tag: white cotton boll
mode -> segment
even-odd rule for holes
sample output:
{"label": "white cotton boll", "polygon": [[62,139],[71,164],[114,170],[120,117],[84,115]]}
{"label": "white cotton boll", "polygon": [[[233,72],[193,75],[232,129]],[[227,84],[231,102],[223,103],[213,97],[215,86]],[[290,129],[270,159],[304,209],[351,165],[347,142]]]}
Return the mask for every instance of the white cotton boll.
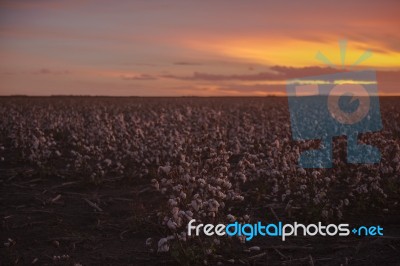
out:
{"label": "white cotton boll", "polygon": [[236,217],[230,214],[227,215],[227,220],[231,223],[235,222],[236,221]]}
{"label": "white cotton boll", "polygon": [[169,206],[173,207],[178,205],[177,201],[176,200],[171,198],[171,199],[168,200],[168,202]]}
{"label": "white cotton boll", "polygon": [[205,180],[202,178],[198,179],[197,181],[200,187],[204,187],[206,184]]}
{"label": "white cotton boll", "polygon": [[158,169],[158,173],[162,173],[167,174],[170,172],[171,168],[172,167],[168,165],[166,166],[160,166]]}
{"label": "white cotton boll", "polygon": [[159,240],[158,245],[158,252],[167,252],[169,251],[169,247],[168,240],[167,238],[163,238]]}
{"label": "white cotton boll", "polygon": [[155,179],[152,179],[151,182],[153,188],[157,190],[161,189],[160,188],[159,182]]}
{"label": "white cotton boll", "polygon": [[243,173],[239,173],[238,176],[238,177],[243,183],[246,182],[247,178],[246,177]]}
{"label": "white cotton boll", "polygon": [[170,218],[167,223],[167,227],[171,230],[175,231],[177,229],[177,225],[174,221],[173,222]]}
{"label": "white cotton boll", "polygon": [[278,139],[276,139],[274,143],[274,145],[278,150],[280,147],[280,143]]}
{"label": "white cotton boll", "polygon": [[113,162],[109,159],[105,159],[104,162],[107,166],[110,166],[112,163]]}
{"label": "white cotton boll", "polygon": [[349,205],[349,201],[346,197],[346,199],[344,199],[344,205],[347,206]]}
{"label": "white cotton boll", "polygon": [[189,183],[190,181],[190,175],[189,174],[186,174],[182,177],[182,181],[186,182],[184,183]]}
{"label": "white cotton boll", "polygon": [[222,193],[223,192],[218,191],[218,194],[217,194],[219,198],[224,199],[226,198],[226,194]]}
{"label": "white cotton boll", "polygon": [[176,224],[177,224],[177,228],[180,228],[182,226],[183,222],[182,218],[178,216],[175,220]]}
{"label": "white cotton boll", "polygon": [[244,199],[244,197],[239,195],[237,197],[236,195],[236,200],[243,201]]}
{"label": "white cotton boll", "polygon": [[186,232],[182,232],[181,234],[178,234],[178,239],[185,242],[187,240],[187,236]]}
{"label": "white cotton boll", "polygon": [[222,185],[225,189],[229,189],[233,186],[232,185],[229,181],[224,181],[223,185]]}
{"label": "white cotton boll", "polygon": [[146,246],[150,247],[152,245],[153,241],[153,239],[151,238],[147,238],[145,244],[146,242]]}
{"label": "white cotton boll", "polygon": [[168,216],[164,216],[162,224],[165,225],[166,225],[166,224],[170,218]]}
{"label": "white cotton boll", "polygon": [[196,200],[192,200],[191,205],[193,209],[197,212],[199,210],[199,206]]}
{"label": "white cotton boll", "polygon": [[214,212],[218,212],[218,209],[220,206],[219,202],[214,199],[212,200],[210,200],[208,204],[209,210],[209,211]]}
{"label": "white cotton boll", "polygon": [[177,207],[173,207],[171,211],[171,214],[174,216],[178,216],[178,215],[180,211],[181,210]]}
{"label": "white cotton boll", "polygon": [[193,213],[190,211],[186,211],[186,215],[189,217],[193,217]]}
{"label": "white cotton boll", "polygon": [[179,184],[175,186],[174,186],[173,190],[178,192],[182,190],[183,186],[184,185]]}
{"label": "white cotton boll", "polygon": [[187,195],[186,197],[186,193],[185,193],[182,191],[181,190],[180,196],[182,199],[186,199]]}

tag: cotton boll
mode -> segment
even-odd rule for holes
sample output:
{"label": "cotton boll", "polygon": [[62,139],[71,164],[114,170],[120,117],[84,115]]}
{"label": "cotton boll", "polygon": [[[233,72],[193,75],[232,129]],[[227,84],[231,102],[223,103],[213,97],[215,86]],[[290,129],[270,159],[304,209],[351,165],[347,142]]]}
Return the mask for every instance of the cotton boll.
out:
{"label": "cotton boll", "polygon": [[236,217],[230,214],[227,215],[227,220],[231,223],[235,222],[236,221]]}
{"label": "cotton boll", "polygon": [[151,182],[153,188],[157,190],[161,189],[160,188],[160,185],[158,181],[156,179],[152,179]]}
{"label": "cotton boll", "polygon": [[158,173],[162,173],[167,174],[170,172],[171,168],[168,164],[167,166],[160,166],[158,169]]}
{"label": "cotton boll", "polygon": [[235,199],[239,201],[243,201],[244,199],[244,197],[240,195],[238,196],[236,196]]}
{"label": "cotton boll", "polygon": [[104,162],[108,168],[112,163],[113,162],[109,159],[105,159]]}
{"label": "cotton boll", "polygon": [[186,215],[189,217],[193,217],[193,213],[190,211],[186,211]]}
{"label": "cotton boll", "polygon": [[169,219],[167,223],[167,227],[171,230],[175,231],[177,228],[177,223],[173,221],[170,219]]}
{"label": "cotton boll", "polygon": [[198,206],[197,200],[192,200],[191,203],[191,205],[195,212],[196,210],[196,213],[199,209],[199,204]]}
{"label": "cotton boll", "polygon": [[238,175],[239,181],[240,179],[243,183],[246,182],[247,178],[246,177],[243,173],[239,173]]}
{"label": "cotton boll", "polygon": [[184,211],[180,211],[178,207],[173,207],[171,211],[171,213],[174,217],[178,217],[179,213]]}
{"label": "cotton boll", "polygon": [[187,236],[186,232],[181,232],[183,233],[178,234],[178,239],[185,242],[187,241]]}
{"label": "cotton boll", "polygon": [[349,201],[346,197],[346,199],[344,199],[344,205],[347,206],[349,205]]}
{"label": "cotton boll", "polygon": [[168,200],[168,202],[169,206],[173,207],[178,205],[178,201],[177,203],[176,199],[172,199],[172,198]]}
{"label": "cotton boll", "polygon": [[262,249],[258,246],[253,246],[248,249],[251,251],[259,251]]}
{"label": "cotton boll", "polygon": [[151,247],[153,243],[153,239],[151,238],[147,238],[146,241],[146,246],[150,247],[150,245]]}
{"label": "cotton boll", "polygon": [[182,190],[179,195],[181,199],[186,199],[187,196],[186,193],[185,194]]}
{"label": "cotton boll", "polygon": [[169,251],[169,247],[168,240],[167,238],[163,238],[159,240],[158,245],[158,252],[167,252]]}

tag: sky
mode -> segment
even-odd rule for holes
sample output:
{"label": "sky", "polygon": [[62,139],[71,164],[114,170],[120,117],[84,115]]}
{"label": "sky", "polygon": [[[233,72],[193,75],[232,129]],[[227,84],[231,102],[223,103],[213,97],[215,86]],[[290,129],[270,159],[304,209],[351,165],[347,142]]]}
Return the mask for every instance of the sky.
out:
{"label": "sky", "polygon": [[[394,0],[370,1],[315,1],[282,1],[206,0],[201,1],[155,0],[134,1],[74,0],[0,0],[0,95],[98,95],[121,96],[251,96],[284,95],[286,80],[291,79],[330,74],[342,71],[354,71],[371,68],[376,71],[379,91],[383,95],[400,95],[399,83],[400,79],[400,1]],[[340,40],[347,40],[346,57],[341,57],[339,44]],[[353,66],[364,53],[365,60]],[[319,60],[322,54],[330,61]]]}

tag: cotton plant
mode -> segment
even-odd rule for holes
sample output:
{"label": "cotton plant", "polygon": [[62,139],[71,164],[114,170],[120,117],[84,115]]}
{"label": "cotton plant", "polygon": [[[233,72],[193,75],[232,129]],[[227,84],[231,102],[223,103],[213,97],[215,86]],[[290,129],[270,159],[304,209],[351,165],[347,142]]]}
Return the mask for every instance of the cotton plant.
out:
{"label": "cotton plant", "polygon": [[54,99],[31,99],[28,104],[24,99],[8,99],[0,103],[0,163],[9,163],[15,161],[33,168],[40,172],[49,170],[66,179],[79,177],[90,182],[99,183],[110,178],[125,178],[133,182],[149,183],[166,198],[160,213],[160,222],[174,238],[161,243],[164,250],[167,244],[187,238],[183,233],[189,218],[211,222],[232,220],[230,214],[240,221],[246,213],[233,213],[229,208],[235,204],[243,204],[255,197],[262,204],[275,204],[289,215],[310,215],[319,219],[344,219],[347,212],[364,206],[388,209],[397,207],[390,202],[397,200],[400,186],[400,143],[398,137],[399,128],[397,106],[392,103],[382,104],[383,130],[366,137],[360,137],[360,143],[369,142],[378,145],[382,154],[381,164],[349,166],[345,160],[346,140],[338,140],[334,154],[334,167],[330,169],[304,169],[297,166],[300,151],[316,148],[319,144],[312,141],[295,142],[291,140],[290,121],[285,103],[281,100],[251,99],[133,99],[109,100],[76,98]]}
{"label": "cotton plant", "polygon": [[[169,251],[165,246],[173,240],[185,242],[190,238],[187,234],[187,225],[190,220],[195,219],[197,223],[227,223],[235,221],[238,218],[229,212],[229,206],[242,202],[244,198],[241,191],[241,186],[230,173],[232,171],[230,163],[228,161],[232,153],[226,150],[222,142],[217,149],[206,147],[197,149],[191,156],[185,156],[181,155],[178,163],[174,165],[168,164],[164,166],[160,166],[158,170],[158,178],[151,181],[153,187],[158,190],[164,195],[166,199],[165,210],[158,213],[163,225],[168,229],[170,235],[165,238],[160,239],[158,243],[158,252]],[[210,244],[214,244],[219,243],[211,240]],[[240,182],[244,182],[247,180],[241,179]],[[247,214],[245,218],[250,219]]]}

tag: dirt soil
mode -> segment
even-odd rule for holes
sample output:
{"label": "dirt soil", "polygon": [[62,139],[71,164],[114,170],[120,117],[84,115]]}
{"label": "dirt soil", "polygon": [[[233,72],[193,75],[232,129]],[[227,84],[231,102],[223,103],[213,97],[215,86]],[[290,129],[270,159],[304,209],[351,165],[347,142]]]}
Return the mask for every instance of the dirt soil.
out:
{"label": "dirt soil", "polygon": [[[2,221],[0,237],[2,242],[0,251],[1,265],[172,265],[178,264],[171,256],[150,251],[144,244],[148,237],[159,238],[163,236],[162,228],[151,218],[161,201],[160,196],[147,188],[146,181],[133,183],[126,180],[111,180],[100,185],[83,183],[79,178],[66,180],[61,177],[35,175],[29,167],[2,166],[1,173],[0,212]],[[225,251],[221,256],[209,260],[209,264],[240,265],[400,265],[400,255],[399,216],[392,213],[390,217],[379,217],[379,222],[384,221],[386,233],[384,237],[374,238],[357,238],[353,237],[332,239],[317,237],[310,238],[300,237],[290,239],[284,243],[278,239],[257,238],[250,244],[260,246],[260,251],[246,253],[238,246]],[[272,212],[270,207],[260,208],[259,213]],[[274,211],[276,216],[281,216],[279,208]]]}

